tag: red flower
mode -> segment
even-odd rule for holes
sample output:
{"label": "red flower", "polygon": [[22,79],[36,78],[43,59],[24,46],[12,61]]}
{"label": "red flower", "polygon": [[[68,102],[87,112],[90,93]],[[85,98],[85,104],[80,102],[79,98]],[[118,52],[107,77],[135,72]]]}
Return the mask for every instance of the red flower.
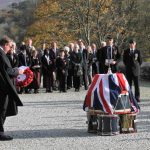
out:
{"label": "red flower", "polygon": [[23,81],[19,81],[18,79],[20,78],[16,79],[16,86],[23,87],[25,87],[29,85],[33,80],[33,72],[28,68],[26,69],[25,69],[24,73],[26,77]]}

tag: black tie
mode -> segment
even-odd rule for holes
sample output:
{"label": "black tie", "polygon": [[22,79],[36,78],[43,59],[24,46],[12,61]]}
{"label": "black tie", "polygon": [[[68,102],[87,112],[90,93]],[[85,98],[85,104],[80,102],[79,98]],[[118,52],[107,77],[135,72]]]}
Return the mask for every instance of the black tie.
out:
{"label": "black tie", "polygon": [[107,58],[110,59],[111,59],[112,55],[111,57],[112,53],[112,48],[109,46],[107,49]]}

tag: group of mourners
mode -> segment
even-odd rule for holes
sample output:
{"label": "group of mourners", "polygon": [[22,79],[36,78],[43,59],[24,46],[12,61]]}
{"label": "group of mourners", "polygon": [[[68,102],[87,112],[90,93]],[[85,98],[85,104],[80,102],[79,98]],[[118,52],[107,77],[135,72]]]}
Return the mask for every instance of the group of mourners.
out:
{"label": "group of mourners", "polygon": [[[68,45],[63,48],[58,48],[56,42],[52,42],[50,47],[43,45],[43,49],[36,49],[32,44],[32,39],[28,39],[26,45],[24,42],[16,50],[16,45],[14,42],[11,49],[7,54],[8,57],[12,66],[13,67],[28,66],[32,70],[34,74],[34,78],[31,84],[24,88],[16,87],[19,94],[20,93],[31,93],[34,88],[34,93],[38,93],[41,83],[43,78],[43,88],[45,88],[47,92],[53,92],[53,90],[57,90],[61,92],[67,92],[67,90],[74,87],[76,92],[79,91],[81,86],[84,86],[85,90],[87,90],[92,81],[93,76],[98,73],[107,73],[108,69],[108,62],[105,62],[106,59],[114,59],[111,63],[112,72],[117,72],[116,65],[119,60],[121,55],[118,50],[117,46],[113,45],[113,39],[110,37],[108,37],[106,42],[101,42],[101,48],[97,50],[96,44],[92,43],[92,46],[86,46],[82,40],[78,40],[78,41],[73,43],[69,43]],[[107,50],[110,49],[110,52]]]}
{"label": "group of mourners", "polygon": [[[57,90],[61,92],[67,92],[67,89],[74,88],[76,92],[80,91],[80,87],[84,86],[84,89],[87,90],[92,81],[93,76],[98,73],[103,74],[107,73],[110,67],[113,74],[114,73],[121,70],[117,70],[117,65],[121,58],[121,54],[114,42],[113,38],[111,36],[107,36],[106,41],[101,41],[101,47],[97,48],[96,44],[92,43],[91,45],[85,47],[84,41],[80,39],[74,43],[70,43],[66,46],[62,48],[58,48],[57,42],[52,42],[50,46],[43,43],[43,49],[36,49],[32,44],[32,39],[28,39],[27,43],[22,42],[22,45],[16,50],[14,42],[12,48],[7,54],[12,66],[13,67],[28,66],[32,70],[34,74],[34,78],[31,84],[25,88],[21,88],[17,87],[18,93],[31,93],[34,88],[34,93],[38,93],[41,83],[43,83],[43,88],[45,88],[47,92],[53,92],[53,90]],[[126,77],[131,87],[132,85],[132,80],[134,81],[135,89],[135,95],[138,101],[140,96],[139,87],[139,82],[140,66],[142,62],[140,51],[136,49],[136,43],[134,40],[130,40],[128,49],[124,51],[123,56],[123,61],[125,65],[126,69]]]}

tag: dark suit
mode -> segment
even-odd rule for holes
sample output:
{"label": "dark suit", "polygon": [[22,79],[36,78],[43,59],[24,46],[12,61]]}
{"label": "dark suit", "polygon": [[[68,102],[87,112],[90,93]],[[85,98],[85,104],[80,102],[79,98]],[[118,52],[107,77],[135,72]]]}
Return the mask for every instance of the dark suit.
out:
{"label": "dark suit", "polygon": [[47,59],[46,60],[46,55],[44,54],[41,59],[42,67],[43,81],[43,87],[46,88],[46,92],[52,92],[53,81],[53,77],[54,65],[54,61],[50,59],[49,58],[49,63]]}
{"label": "dark suit", "polygon": [[[24,53],[22,52],[24,51],[20,51],[19,55],[18,53],[19,65],[18,64],[19,68],[21,66],[29,66],[30,68],[31,63],[31,59],[27,53],[28,52]],[[24,91],[26,92],[24,93],[29,93],[29,86],[25,87],[24,88],[22,87],[18,89],[18,92],[21,93]]]}
{"label": "dark suit", "polygon": [[59,49],[57,49],[54,51],[55,50],[51,48],[50,50],[49,48],[49,55],[50,59],[54,62],[53,68],[54,66],[53,71],[53,90],[56,90],[57,88],[57,84],[56,75],[57,77],[56,72],[56,59],[58,55],[59,51]]}
{"label": "dark suit", "polygon": [[[37,93],[39,88],[40,88],[40,80],[41,78],[40,75],[41,77],[40,72],[41,70],[40,65],[40,61],[38,57],[34,58],[35,57],[31,56],[31,64],[30,68],[32,71],[34,75],[34,76],[33,80],[29,86],[30,89],[34,88],[32,89],[34,89],[34,93]],[[35,67],[38,66],[40,67]]]}
{"label": "dark suit", "polygon": [[16,68],[12,68],[9,60],[3,50],[0,48],[0,81],[0,132],[4,132],[3,125],[6,117],[9,116],[13,116],[17,114],[18,113],[17,108],[17,106],[21,106],[23,105],[19,98],[15,88],[11,80],[10,76],[17,76],[18,74],[18,69]]}
{"label": "dark suit", "polygon": [[97,50],[96,50],[92,52],[93,56],[92,69],[92,76],[93,76],[98,73],[98,69],[97,66],[98,68],[97,63]]}
{"label": "dark suit", "polygon": [[[121,56],[117,47],[113,45],[112,48],[111,54],[107,52],[111,51],[109,50],[111,49],[110,46],[106,46],[101,49],[101,60],[100,61],[104,72],[101,73],[107,73],[108,71],[108,66],[106,65],[105,64],[106,59],[114,59],[114,61],[118,62],[119,61]],[[112,64],[110,65],[111,69],[111,70],[113,73],[117,72],[117,62],[116,64]]]}
{"label": "dark suit", "polygon": [[30,66],[31,64],[31,59],[27,54],[23,54],[22,50],[18,55],[19,61],[19,67],[22,66]]}
{"label": "dark suit", "polygon": [[19,59],[17,54],[15,53],[12,54],[8,53],[7,56],[11,64],[12,68],[17,67],[18,67],[19,63]]}
{"label": "dark suit", "polygon": [[142,60],[141,55],[139,50],[135,49],[133,53],[130,52],[130,49],[128,49],[124,51],[123,57],[123,61],[125,65],[126,71],[126,76],[130,86],[132,86],[132,81],[134,82],[135,88],[135,97],[137,100],[138,101],[139,101],[140,95],[139,83],[140,69],[140,65],[142,64]]}
{"label": "dark suit", "polygon": [[[98,70],[99,72],[97,73],[101,74],[104,73],[104,66],[105,60],[102,61],[102,50],[104,49],[101,48],[97,50],[96,56],[98,63]],[[103,61],[104,61],[104,62],[103,63]]]}
{"label": "dark suit", "polygon": [[81,67],[82,63],[82,54],[80,52],[76,53],[77,52],[72,52],[71,55],[70,59],[71,57],[71,59],[73,71],[73,82],[75,90],[78,91],[80,88],[81,83],[82,69],[82,65]]}
{"label": "dark suit", "polygon": [[88,51],[85,49],[83,49],[82,54],[82,63],[83,77],[83,81],[85,89],[86,91],[88,87],[88,71],[87,73],[88,67]]}
{"label": "dark suit", "polygon": [[66,92],[67,79],[68,69],[68,62],[66,58],[61,59],[63,58],[60,57],[57,57],[56,62],[57,77],[57,78],[59,81],[59,91],[62,92],[60,91]]}

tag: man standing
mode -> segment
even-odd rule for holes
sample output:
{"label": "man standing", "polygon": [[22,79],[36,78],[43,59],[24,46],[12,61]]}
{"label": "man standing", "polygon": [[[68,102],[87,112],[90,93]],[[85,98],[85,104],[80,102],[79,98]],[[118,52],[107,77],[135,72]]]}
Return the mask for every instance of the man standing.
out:
{"label": "man standing", "polygon": [[103,41],[102,40],[100,49],[97,50],[97,56],[96,54],[98,65],[98,72],[99,74],[103,74],[104,72],[104,61],[106,60],[102,59],[102,51],[105,46],[106,48],[106,43],[107,42]]}
{"label": "man standing", "polygon": [[49,56],[50,60],[54,62],[53,65],[53,90],[55,90],[56,91],[58,87],[57,83],[56,70],[56,59],[59,53],[59,50],[57,46],[57,42],[52,42],[51,44],[51,48],[49,50]]}
{"label": "man standing", "polygon": [[140,51],[136,49],[136,42],[134,40],[130,40],[129,43],[129,47],[128,49],[124,51],[123,57],[123,61],[125,65],[126,69],[126,76],[129,83],[130,87],[132,87],[132,81],[134,82],[135,90],[135,97],[138,103],[139,101],[140,103],[140,93],[139,84],[140,68],[141,63],[142,65],[142,60],[141,56]]}
{"label": "man standing", "polygon": [[16,55],[15,49],[16,45],[15,42],[12,42],[12,45],[11,49],[7,54],[7,56],[10,62],[12,67],[15,68],[13,67],[18,67],[19,63],[19,59],[17,53]]}
{"label": "man standing", "polygon": [[104,72],[102,73],[106,73],[110,70],[107,70],[111,68],[111,70],[114,74],[117,70],[117,66],[116,68],[118,61],[119,61],[121,56],[119,52],[118,47],[114,45],[113,41],[114,43],[114,41],[112,37],[108,36],[107,39],[106,43],[107,45],[100,50],[102,50],[101,57],[101,61],[100,59],[102,66]]}
{"label": "man standing", "polygon": [[12,46],[12,42],[9,38],[5,37],[1,39],[0,40],[0,77],[0,141],[12,140],[13,138],[9,136],[4,134],[4,127],[3,127],[6,117],[11,116],[13,116],[17,114],[18,113],[17,108],[17,106],[23,106],[22,101],[21,103],[20,99],[17,94],[16,90],[10,77],[12,77],[16,76],[20,74],[23,74],[23,70],[19,70],[18,68],[12,68],[9,60],[7,56],[6,55],[8,51],[9,51]]}
{"label": "man standing", "polygon": [[98,73],[98,68],[97,55],[97,51],[96,44],[92,43],[91,47],[92,49],[93,58],[92,67],[92,76],[93,76]]}

